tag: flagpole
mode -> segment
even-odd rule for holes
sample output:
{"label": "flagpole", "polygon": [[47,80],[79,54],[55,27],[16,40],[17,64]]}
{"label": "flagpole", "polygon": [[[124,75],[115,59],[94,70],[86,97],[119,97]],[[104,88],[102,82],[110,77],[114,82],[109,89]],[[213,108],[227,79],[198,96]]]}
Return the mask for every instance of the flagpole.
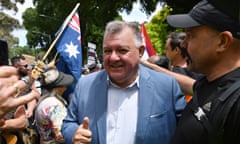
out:
{"label": "flagpole", "polygon": [[[43,60],[38,60],[38,61],[31,73],[31,77],[32,79],[36,79],[39,78],[39,77],[45,70],[47,66],[44,62],[45,58],[46,59],[50,52],[53,48],[56,43],[59,39],[62,34],[67,26],[73,15],[76,11],[80,5],[80,3],[77,3],[75,7],[67,18],[66,18],[60,31],[54,40],[51,44],[48,50],[42,59]],[[53,60],[51,63],[51,64],[53,63],[55,64]]]}
{"label": "flagpole", "polygon": [[54,40],[51,44],[48,50],[42,59],[42,61],[44,61],[50,52],[53,48],[56,43],[61,36],[68,24],[74,14],[80,5],[80,3],[77,3],[75,7],[70,14],[69,16],[68,14],[68,16],[64,22],[60,32],[58,34]]}

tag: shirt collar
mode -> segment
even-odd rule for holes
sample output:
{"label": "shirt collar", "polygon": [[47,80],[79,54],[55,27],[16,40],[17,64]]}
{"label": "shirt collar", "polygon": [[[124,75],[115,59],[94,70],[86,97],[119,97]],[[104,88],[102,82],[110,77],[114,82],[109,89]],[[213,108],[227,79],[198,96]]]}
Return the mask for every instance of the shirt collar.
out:
{"label": "shirt collar", "polygon": [[[134,81],[125,88],[131,88],[137,86],[139,89],[139,75],[138,75],[135,80],[136,81]],[[108,86],[116,87],[117,88],[121,88],[119,86],[114,83],[110,80],[109,76],[107,76]]]}

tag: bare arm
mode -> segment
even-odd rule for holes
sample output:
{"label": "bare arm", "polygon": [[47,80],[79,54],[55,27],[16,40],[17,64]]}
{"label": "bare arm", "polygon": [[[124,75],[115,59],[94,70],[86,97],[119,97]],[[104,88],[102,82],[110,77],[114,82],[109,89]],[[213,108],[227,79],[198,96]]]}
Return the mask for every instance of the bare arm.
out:
{"label": "bare arm", "polygon": [[18,93],[22,90],[27,86],[25,82],[21,80],[18,80],[18,73],[16,68],[9,66],[1,66],[0,69],[0,118],[1,118],[8,112],[20,105],[26,104],[28,102],[34,99],[38,98],[38,92],[37,92],[33,90],[29,93],[23,96],[19,97],[17,97]]}
{"label": "bare arm", "polygon": [[34,99],[33,100],[27,103],[27,105],[26,114],[28,118],[32,117],[34,109],[37,103],[37,101],[38,100]]}
{"label": "bare arm", "polygon": [[177,73],[171,71],[161,67],[155,64],[151,63],[146,60],[141,60],[141,63],[146,66],[156,71],[162,72],[172,76],[175,77],[179,84],[182,90],[185,95],[193,95],[193,93],[192,88],[195,81],[195,80],[190,77]]}
{"label": "bare arm", "polygon": [[20,105],[22,106],[19,106],[16,110],[14,114],[14,118],[9,119],[5,120],[4,124],[0,126],[0,130],[4,130],[2,131],[7,130],[14,131],[22,129],[26,127],[27,126],[26,119],[25,109],[24,105]]}

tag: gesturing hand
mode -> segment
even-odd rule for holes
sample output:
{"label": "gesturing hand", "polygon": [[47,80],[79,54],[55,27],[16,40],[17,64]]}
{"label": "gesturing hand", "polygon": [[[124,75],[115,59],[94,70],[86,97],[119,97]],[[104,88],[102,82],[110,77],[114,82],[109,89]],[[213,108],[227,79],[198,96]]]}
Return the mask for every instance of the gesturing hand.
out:
{"label": "gesturing hand", "polygon": [[76,144],[89,144],[91,142],[92,134],[92,133],[89,128],[89,119],[88,117],[84,117],[83,122],[78,128],[75,133],[73,139],[73,143]]}

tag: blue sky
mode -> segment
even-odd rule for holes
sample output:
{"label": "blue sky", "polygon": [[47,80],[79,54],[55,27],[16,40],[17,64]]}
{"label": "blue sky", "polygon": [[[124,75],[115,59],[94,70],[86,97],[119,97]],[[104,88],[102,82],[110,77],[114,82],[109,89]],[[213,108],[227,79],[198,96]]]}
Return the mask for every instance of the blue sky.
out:
{"label": "blue sky", "polygon": [[[155,15],[161,8],[159,3],[156,7],[156,10],[153,12],[151,16],[147,17],[147,15],[140,11],[141,5],[138,3],[134,3],[133,5],[133,9],[130,14],[125,13],[127,12],[120,13],[125,21],[135,21],[141,23],[145,22],[146,21],[150,21],[153,15]],[[25,1],[24,5],[18,5],[19,9],[18,13],[14,14],[13,14],[10,12],[8,13],[19,20],[22,25],[22,14],[25,10],[26,8],[33,7],[32,0],[25,0]],[[25,46],[27,42],[26,39],[26,30],[22,29],[20,30],[15,30],[13,33],[13,35],[19,38],[19,45],[21,46]]]}

